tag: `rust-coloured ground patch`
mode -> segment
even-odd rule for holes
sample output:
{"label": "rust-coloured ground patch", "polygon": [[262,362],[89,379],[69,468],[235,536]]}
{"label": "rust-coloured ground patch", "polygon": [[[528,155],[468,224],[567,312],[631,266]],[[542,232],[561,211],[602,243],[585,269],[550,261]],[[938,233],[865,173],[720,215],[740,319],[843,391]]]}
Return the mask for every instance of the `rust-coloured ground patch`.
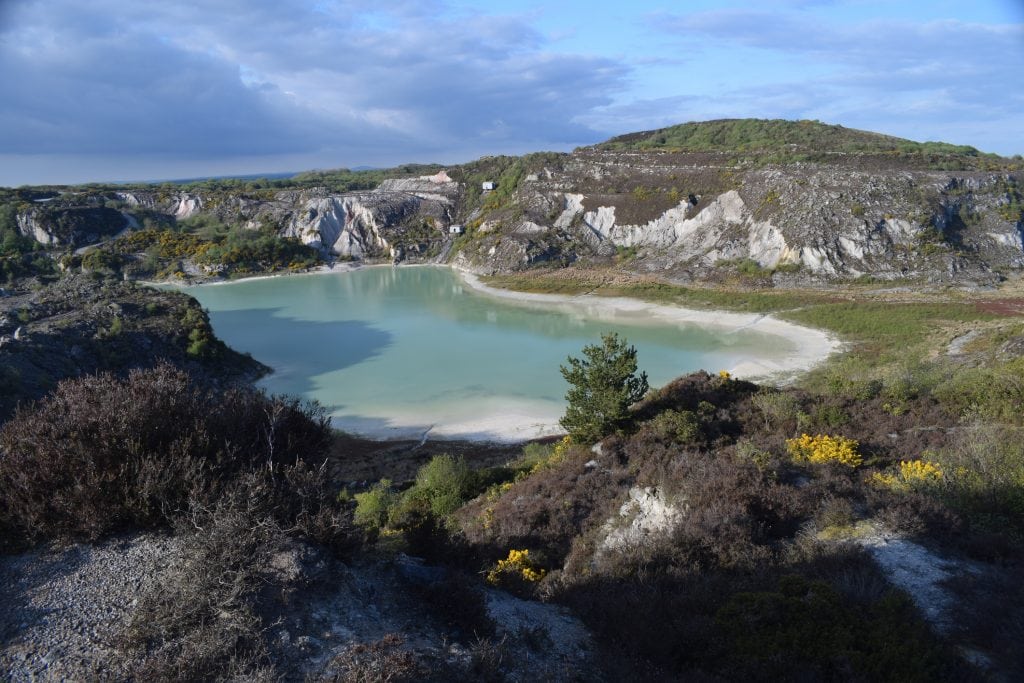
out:
{"label": "rust-coloured ground patch", "polygon": [[1017,316],[1024,315],[1024,298],[1007,298],[1003,299],[999,299],[979,301],[975,303],[976,308],[985,313],[1002,316]]}

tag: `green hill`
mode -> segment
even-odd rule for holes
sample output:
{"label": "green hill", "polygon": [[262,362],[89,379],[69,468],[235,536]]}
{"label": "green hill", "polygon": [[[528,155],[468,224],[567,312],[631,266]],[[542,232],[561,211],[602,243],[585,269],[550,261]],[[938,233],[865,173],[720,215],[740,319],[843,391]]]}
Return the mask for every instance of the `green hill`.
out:
{"label": "green hill", "polygon": [[718,153],[751,155],[772,163],[787,163],[797,161],[813,161],[837,155],[882,155],[900,158],[915,157],[926,159],[932,166],[961,168],[987,168],[1003,165],[1007,160],[997,155],[983,153],[971,146],[936,142],[921,142],[809,120],[794,121],[778,119],[722,119],[704,122],[692,122],[655,130],[626,134],[596,145],[594,149],[610,151],[632,151],[655,150],[691,153]]}

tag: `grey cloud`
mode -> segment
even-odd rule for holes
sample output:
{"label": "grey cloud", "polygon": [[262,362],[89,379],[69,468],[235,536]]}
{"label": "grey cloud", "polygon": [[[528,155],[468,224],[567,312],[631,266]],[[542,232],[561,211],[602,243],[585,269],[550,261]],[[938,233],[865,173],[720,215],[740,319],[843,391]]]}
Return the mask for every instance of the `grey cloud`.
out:
{"label": "grey cloud", "polygon": [[319,155],[336,150],[346,163],[390,149],[395,160],[498,141],[510,145],[529,139],[541,146],[594,141],[601,135],[575,119],[581,110],[610,103],[610,94],[622,88],[629,68],[610,60],[546,52],[544,38],[522,19],[474,14],[451,17],[440,3],[290,3],[229,0],[151,5],[112,0],[81,3],[74,0],[47,0],[19,5],[9,13],[10,22],[0,26],[0,84],[6,96],[0,103],[0,154],[156,155],[169,158],[217,159],[226,156]]}

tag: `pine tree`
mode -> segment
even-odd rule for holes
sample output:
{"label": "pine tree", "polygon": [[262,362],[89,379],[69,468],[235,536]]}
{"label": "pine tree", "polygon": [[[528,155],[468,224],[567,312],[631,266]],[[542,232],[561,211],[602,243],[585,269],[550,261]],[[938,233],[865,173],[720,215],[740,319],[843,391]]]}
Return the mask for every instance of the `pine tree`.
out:
{"label": "pine tree", "polygon": [[646,372],[637,373],[637,350],[614,333],[602,335],[602,345],[588,345],[583,348],[583,359],[568,357],[568,366],[560,366],[561,373],[570,386],[566,396],[568,407],[560,423],[577,443],[592,443],[621,428],[629,416],[629,407],[641,399],[649,388]]}

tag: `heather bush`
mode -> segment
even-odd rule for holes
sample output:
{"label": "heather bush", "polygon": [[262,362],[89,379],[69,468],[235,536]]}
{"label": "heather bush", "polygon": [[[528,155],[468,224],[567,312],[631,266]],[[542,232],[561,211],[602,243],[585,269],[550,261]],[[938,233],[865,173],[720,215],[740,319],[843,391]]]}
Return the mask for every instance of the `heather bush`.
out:
{"label": "heather bush", "polygon": [[215,392],[196,385],[188,375],[165,364],[151,370],[133,370],[125,380],[104,374],[63,381],[49,397],[20,409],[0,430],[0,523],[16,535],[30,539],[54,537],[93,537],[122,528],[163,524],[198,507],[210,507],[237,476],[259,470],[278,490],[281,516],[292,526],[298,519],[325,532],[333,525],[330,496],[326,490],[324,472],[305,464],[322,456],[329,439],[328,420],[318,407],[241,388]]}
{"label": "heather bush", "polygon": [[801,679],[833,680],[844,679],[922,681],[939,680],[959,669],[951,655],[933,638],[908,597],[893,593],[867,605],[850,604],[827,582],[790,575],[780,578],[773,588],[734,593],[715,615],[715,627],[725,637],[729,659],[724,668],[728,678],[756,678],[762,680]]}
{"label": "heather bush", "polygon": [[126,630],[122,648],[140,653],[140,660],[133,665],[132,679],[153,681],[209,680],[228,678],[276,680],[263,636],[265,625],[262,613],[261,594],[272,581],[268,569],[272,555],[285,545],[285,533],[268,513],[267,493],[256,475],[230,487],[212,510],[194,510],[187,528],[183,528],[181,555],[188,560],[177,564],[141,596]]}

